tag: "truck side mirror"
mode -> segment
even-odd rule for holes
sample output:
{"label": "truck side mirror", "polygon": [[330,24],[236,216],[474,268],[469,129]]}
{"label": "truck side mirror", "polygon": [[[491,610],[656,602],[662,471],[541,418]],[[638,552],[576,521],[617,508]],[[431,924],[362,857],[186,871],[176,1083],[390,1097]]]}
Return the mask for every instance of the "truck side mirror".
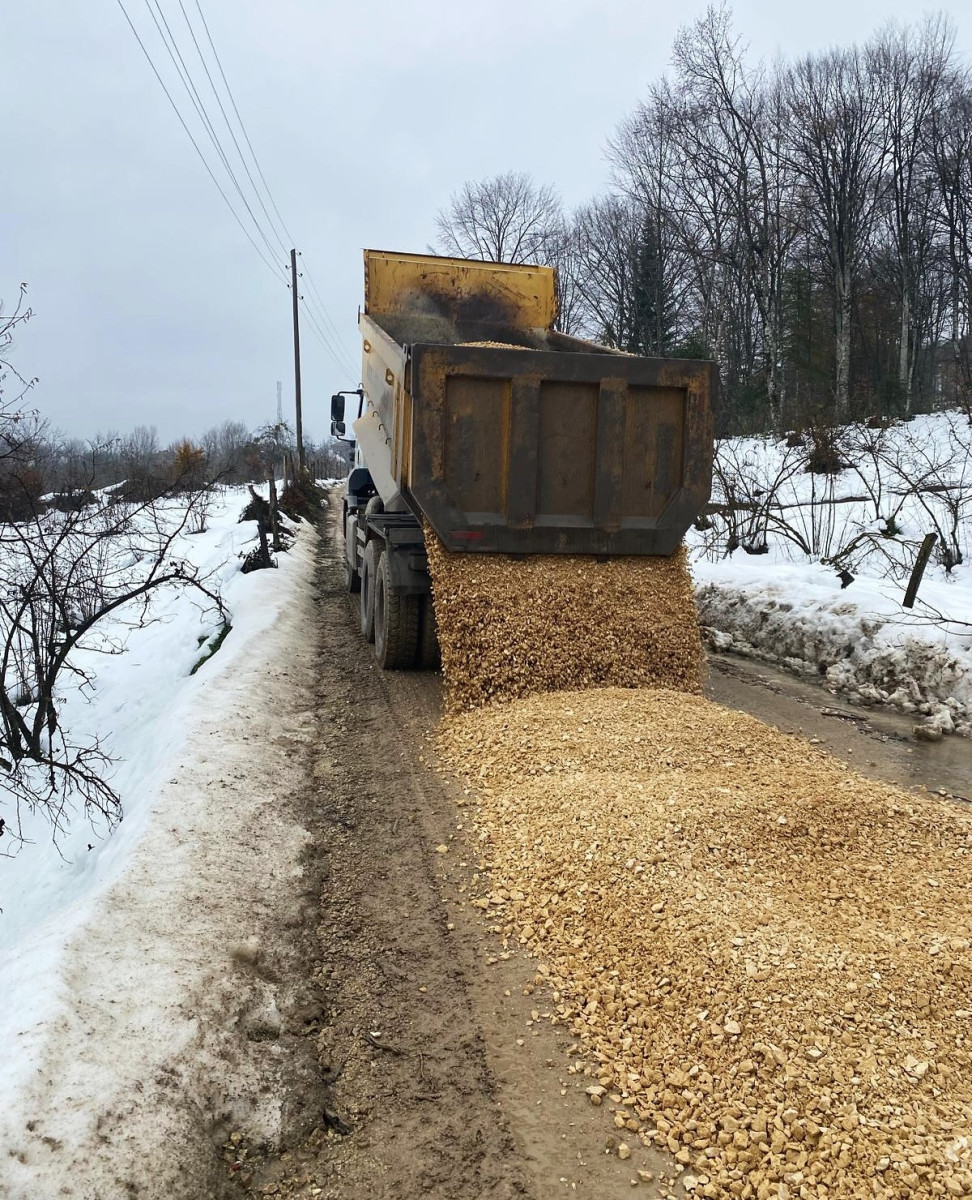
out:
{"label": "truck side mirror", "polygon": [[336,420],[332,420],[331,425],[331,435],[334,437],[344,438],[346,431],[346,426],[344,421]]}
{"label": "truck side mirror", "polygon": [[334,394],[331,399],[331,418],[333,423],[343,423],[345,414],[345,397],[340,394]]}

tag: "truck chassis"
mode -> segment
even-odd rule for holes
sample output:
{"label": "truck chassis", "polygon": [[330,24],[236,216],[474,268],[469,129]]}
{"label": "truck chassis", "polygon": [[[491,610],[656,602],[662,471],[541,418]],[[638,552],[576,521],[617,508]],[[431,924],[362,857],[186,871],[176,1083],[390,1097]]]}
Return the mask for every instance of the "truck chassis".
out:
{"label": "truck chassis", "polygon": [[385,512],[367,468],[357,468],[351,473],[344,502],[345,576],[348,593],[358,594],[361,632],[374,646],[379,665],[384,669],[438,669],[440,660],[429,569],[422,526],[411,512]]}

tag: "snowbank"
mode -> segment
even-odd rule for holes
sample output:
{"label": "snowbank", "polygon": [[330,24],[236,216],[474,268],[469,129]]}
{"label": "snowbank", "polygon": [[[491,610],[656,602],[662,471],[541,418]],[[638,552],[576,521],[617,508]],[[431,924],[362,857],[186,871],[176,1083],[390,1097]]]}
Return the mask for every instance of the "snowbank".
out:
{"label": "snowbank", "polygon": [[[802,469],[801,451],[768,439],[737,439],[720,447],[714,497],[716,503],[740,505],[738,514],[716,515],[709,530],[694,530],[688,535],[700,615],[710,645],[774,662],[798,672],[823,675],[832,688],[866,703],[882,703],[922,715],[931,730],[972,734],[972,468],[966,448],[972,434],[963,414],[936,414],[882,431],[851,430],[843,443],[847,469],[825,480]],[[939,527],[945,529],[954,514],[956,524],[946,530],[952,547],[965,560],[954,565],[938,554],[928,566],[914,610],[904,609],[902,600],[921,537]],[[854,579],[844,588],[837,569],[847,569]]]}
{"label": "snowbank", "polygon": [[[900,606],[901,590],[882,581],[860,577],[845,591],[831,569],[818,564],[767,564],[763,558],[720,563],[698,561],[693,565],[700,619],[709,645],[779,664],[799,673],[824,676],[829,686],[864,703],[882,703],[929,717],[928,725],[944,732],[972,733],[972,628],[957,623],[933,621],[918,605],[913,615]],[[954,601],[956,591],[940,583],[923,588],[926,597],[946,608]]]}
{"label": "snowbank", "polygon": [[306,838],[288,798],[302,777],[295,753],[312,732],[314,533],[304,525],[292,550],[279,557],[279,569],[241,575],[239,554],[252,542],[255,526],[236,524],[244,495],[230,492],[205,533],[186,538],[183,553],[218,577],[233,625],[218,653],[191,676],[204,644],[220,627],[187,593],[159,595],[150,626],[130,632],[123,653],[91,658],[96,677],[93,696],[69,695],[63,716],[75,733],[98,732],[119,762],[113,784],[123,800],[126,817],[110,837],[76,815],[56,852],[41,814],[27,815],[20,851],[0,862],[0,1042],[5,1049],[0,1084],[0,1194],[13,1200],[51,1196],[112,1198],[130,1196],[216,1196],[226,1174],[212,1147],[223,1125],[245,1116],[251,1127],[271,1138],[280,1121],[273,1084],[280,1049],[272,1039],[279,1023],[277,991],[261,971],[262,948],[299,899],[300,857]]}

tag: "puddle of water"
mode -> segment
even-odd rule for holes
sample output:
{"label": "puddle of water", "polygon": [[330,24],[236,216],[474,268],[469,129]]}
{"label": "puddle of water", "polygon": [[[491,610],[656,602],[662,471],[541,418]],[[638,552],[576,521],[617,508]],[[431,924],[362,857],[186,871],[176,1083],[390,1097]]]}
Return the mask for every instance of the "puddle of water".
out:
{"label": "puddle of water", "polygon": [[[950,736],[935,744],[916,740],[912,732],[918,718],[892,710],[853,706],[821,685],[766,664],[731,655],[710,654],[710,677],[705,694],[721,704],[747,712],[783,730],[820,739],[827,749],[865,774],[907,787],[946,792],[972,802],[972,739]],[[828,707],[863,719],[853,720],[820,712]]]}

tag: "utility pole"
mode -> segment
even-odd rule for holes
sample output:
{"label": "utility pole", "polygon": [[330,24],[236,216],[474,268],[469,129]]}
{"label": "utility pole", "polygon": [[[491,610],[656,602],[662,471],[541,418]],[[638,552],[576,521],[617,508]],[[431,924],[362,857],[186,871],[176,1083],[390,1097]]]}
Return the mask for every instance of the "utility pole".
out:
{"label": "utility pole", "polygon": [[281,381],[277,381],[276,385],[277,403],[277,425],[280,426],[283,424],[282,393],[282,385]]}
{"label": "utility pole", "polygon": [[295,372],[296,437],[299,474],[302,479],[305,471],[303,440],[302,435],[302,409],[298,309],[298,290],[296,256],[296,249],[291,249],[292,290],[293,294],[293,316]]}

